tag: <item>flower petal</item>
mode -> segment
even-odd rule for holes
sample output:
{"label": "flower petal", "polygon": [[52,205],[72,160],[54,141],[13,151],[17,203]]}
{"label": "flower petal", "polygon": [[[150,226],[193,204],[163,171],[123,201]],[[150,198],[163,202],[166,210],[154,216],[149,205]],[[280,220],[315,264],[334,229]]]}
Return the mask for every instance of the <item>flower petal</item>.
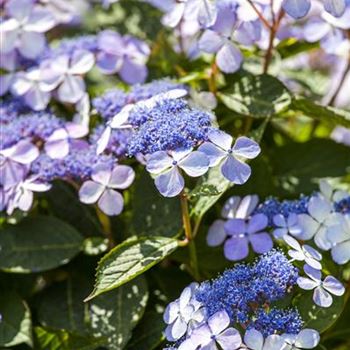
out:
{"label": "flower petal", "polygon": [[311,5],[310,0],[283,0],[282,5],[283,9],[291,16],[294,18],[298,19],[303,17],[309,12]]}
{"label": "flower petal", "polygon": [[86,73],[90,71],[94,64],[94,56],[91,52],[84,50],[75,50],[73,54],[71,60],[71,65],[69,69],[69,73],[72,74],[81,75]]}
{"label": "flower petal", "polygon": [[254,233],[258,232],[266,228],[268,224],[268,219],[266,215],[264,214],[254,214],[249,221],[247,229],[247,233],[251,234]]}
{"label": "flower petal", "polygon": [[248,195],[244,197],[243,197],[237,209],[236,216],[238,218],[247,219],[252,213],[255,209],[259,201],[259,197],[256,195]]}
{"label": "flower petal", "polygon": [[333,298],[321,285],[314,290],[313,299],[316,305],[321,306],[319,307],[324,307],[326,308],[331,306],[333,302]]}
{"label": "flower petal", "polygon": [[149,155],[151,156],[147,159],[147,163],[146,170],[152,174],[158,174],[162,172],[171,167],[172,167],[173,159],[164,151],[159,151]]}
{"label": "flower petal", "polygon": [[215,220],[208,230],[207,238],[206,239],[208,246],[213,247],[215,247],[221,245],[225,240],[227,236],[227,234],[224,227],[225,221],[223,220]]}
{"label": "flower petal", "polygon": [[308,205],[308,209],[309,213],[314,219],[320,223],[324,222],[327,217],[328,217],[332,210],[332,206],[330,202],[322,196],[313,196],[309,201]]}
{"label": "flower petal", "polygon": [[228,151],[231,149],[233,140],[232,136],[218,129],[213,129],[209,131],[208,136],[209,140],[214,144],[218,146],[224,150],[224,151]]}
{"label": "flower petal", "polygon": [[200,50],[209,53],[215,53],[222,47],[224,43],[224,39],[216,32],[212,30],[205,30],[200,39],[199,40],[198,45]]}
{"label": "flower petal", "polygon": [[248,237],[252,245],[253,249],[256,253],[261,254],[265,253],[269,251],[273,248],[273,242],[271,236],[267,233],[260,233],[256,234],[252,234]]}
{"label": "flower petal", "polygon": [[297,283],[299,287],[305,290],[312,290],[318,287],[319,285],[319,283],[309,278],[304,277],[300,277],[297,279]]}
{"label": "flower petal", "polygon": [[244,184],[249,178],[251,174],[251,170],[250,166],[236,159],[232,156],[228,156],[227,158],[222,165],[221,168],[222,173],[224,177],[235,184]]}
{"label": "flower petal", "polygon": [[209,318],[207,322],[213,335],[218,335],[229,326],[230,322],[230,319],[226,311],[221,311],[217,312]]}
{"label": "flower petal", "polygon": [[131,185],[135,178],[135,173],[133,169],[129,166],[123,165],[116,165],[113,170],[108,184],[109,187],[117,189],[125,189],[129,187]]}
{"label": "flower petal", "polygon": [[184,172],[188,175],[192,177],[197,177],[201,176],[207,172],[208,171],[209,163],[209,158],[203,153],[199,151],[193,151],[186,157],[181,161],[179,163],[179,167],[184,170]]}
{"label": "flower petal", "polygon": [[158,176],[155,180],[155,184],[160,193],[165,197],[174,197],[178,195],[183,189],[185,184],[182,176],[179,172],[176,166],[170,170]]}
{"label": "flower petal", "polygon": [[101,210],[107,215],[111,216],[118,215],[122,212],[124,204],[124,200],[122,195],[118,192],[114,190],[108,189],[106,189],[103,193],[101,197],[98,201],[98,205]]}
{"label": "flower petal", "polygon": [[84,95],[85,91],[85,84],[83,78],[79,76],[67,75],[66,75],[64,80],[63,82],[58,89],[58,97],[61,102],[73,103],[77,103]]}
{"label": "flower petal", "polygon": [[208,157],[209,161],[209,166],[212,167],[218,165],[220,162],[227,154],[222,150],[212,143],[208,142],[204,142],[197,150],[203,153]]}
{"label": "flower petal", "polygon": [[88,181],[84,182],[79,191],[79,197],[81,202],[87,204],[91,204],[96,203],[102,194],[105,188],[104,186],[93,181]]}
{"label": "flower petal", "polygon": [[220,345],[222,350],[234,350],[238,349],[241,345],[242,343],[242,339],[239,332],[236,329],[232,328],[228,328],[216,337],[216,342]]}
{"label": "flower petal", "polygon": [[245,237],[241,238],[236,237],[232,237],[225,242],[224,249],[224,254],[226,258],[227,259],[233,261],[239,261],[247,257],[249,253],[249,248],[248,241]]}
{"label": "flower petal", "polygon": [[342,296],[345,292],[345,289],[342,283],[332,276],[327,276],[324,280],[322,286],[323,284],[323,288],[334,295],[338,296]]}
{"label": "flower petal", "polygon": [[316,330],[310,329],[304,329],[300,331],[300,332],[297,336],[297,338],[295,344],[296,347],[304,349],[311,349],[315,348],[318,344],[320,340],[320,336],[318,332]]}
{"label": "flower petal", "polygon": [[333,260],[338,264],[342,265],[345,264],[350,261],[350,240],[346,241],[346,242],[338,244],[334,247],[333,247],[331,252]]}
{"label": "flower petal", "polygon": [[235,45],[230,42],[228,42],[219,50],[216,56],[216,63],[222,72],[227,73],[233,73],[239,70],[243,60],[243,56],[240,50]]}
{"label": "flower petal", "polygon": [[38,57],[43,51],[44,50],[46,41],[45,42],[45,37],[42,33],[28,32],[22,32],[20,39],[20,44],[18,48],[18,49],[23,56],[30,59],[34,59]]}
{"label": "flower petal", "polygon": [[264,339],[263,335],[258,331],[256,329],[252,328],[252,329],[247,330],[244,337],[244,343],[252,350],[261,350],[263,349]]}
{"label": "flower petal", "polygon": [[234,156],[242,157],[243,158],[252,159],[258,156],[261,151],[260,146],[254,141],[244,136],[240,137],[236,140],[234,145],[232,149],[233,151]]}

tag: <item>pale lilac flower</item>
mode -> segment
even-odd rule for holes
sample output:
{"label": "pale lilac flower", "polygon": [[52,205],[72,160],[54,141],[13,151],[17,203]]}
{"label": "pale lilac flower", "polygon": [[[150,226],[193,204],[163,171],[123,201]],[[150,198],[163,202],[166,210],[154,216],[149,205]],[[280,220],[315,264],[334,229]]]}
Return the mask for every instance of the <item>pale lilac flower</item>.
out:
{"label": "pale lilac flower", "polygon": [[44,147],[46,153],[53,159],[59,159],[63,158],[68,155],[70,146],[70,140],[80,138],[84,136],[88,133],[88,127],[74,123],[66,123],[65,127],[56,130],[46,139]]}
{"label": "pale lilac flower", "polygon": [[12,94],[19,96],[23,96],[26,104],[34,110],[37,111],[42,110],[46,108],[50,100],[51,96],[51,92],[54,88],[43,79],[42,70],[38,67],[30,69],[26,72],[18,72],[15,76],[11,88]]}
{"label": "pale lilac flower", "polygon": [[320,194],[329,201],[332,202],[337,202],[349,196],[349,195],[346,191],[338,189],[333,188],[331,185],[328,181],[322,179],[319,183]]}
{"label": "pale lilac flower", "polygon": [[9,200],[7,206],[7,212],[10,216],[16,208],[20,209],[20,210],[25,212],[29,211],[32,205],[34,196],[33,192],[46,192],[51,188],[51,184],[44,183],[38,179],[38,176],[31,176],[17,184],[12,195]]}
{"label": "pale lilac flower", "polygon": [[233,138],[224,132],[219,130],[213,130],[209,132],[208,137],[211,142],[206,142],[199,147],[199,151],[203,152],[209,157],[210,163],[210,167],[216,166],[220,164],[223,176],[231,182],[238,184],[244,184],[249,178],[251,174],[251,167],[240,160],[243,159],[252,159],[258,156],[260,149],[259,145],[254,141],[244,136],[237,139],[232,147]]}
{"label": "pale lilac flower", "polygon": [[290,236],[284,236],[284,241],[293,249],[288,251],[288,255],[293,258],[293,260],[301,261],[305,261],[305,263],[315,269],[320,270],[323,268],[320,262],[322,259],[322,255],[315,249],[308,245],[300,245],[297,240]]}
{"label": "pale lilac flower", "polygon": [[336,278],[332,276],[327,276],[322,282],[322,275],[321,271],[315,269],[305,264],[304,271],[308,277],[299,277],[297,281],[300,288],[307,290],[314,290],[313,296],[313,300],[318,306],[327,308],[331,306],[333,302],[333,298],[331,294],[338,296],[342,296],[345,292],[345,289],[341,282],[339,282]]}
{"label": "pale lilac flower", "polygon": [[4,188],[8,188],[13,186],[17,184],[24,179],[27,172],[28,167],[39,155],[39,151],[37,147],[30,142],[26,140],[20,140],[17,144],[6,149],[0,150],[0,182]]}
{"label": "pale lilac flower", "polygon": [[9,53],[16,49],[26,58],[35,59],[44,49],[46,44],[44,33],[54,27],[56,21],[49,11],[39,6],[34,4],[32,0],[10,0],[6,5],[6,12],[9,17],[0,23],[0,35],[2,39],[0,49],[1,53]]}
{"label": "pale lilac flower", "polygon": [[205,324],[193,330],[192,335],[179,346],[178,350],[203,350],[207,349],[214,350],[236,350],[241,346],[242,342],[241,336],[235,328],[229,327],[230,323],[230,319],[226,311],[220,311],[211,316]]}
{"label": "pale lilac flower", "polygon": [[237,261],[241,260],[247,257],[249,253],[249,242],[252,246],[254,251],[259,254],[265,253],[271,250],[273,246],[273,242],[270,235],[267,232],[263,231],[268,225],[268,219],[266,215],[262,214],[255,214],[249,220],[239,219],[231,219],[226,222],[224,226],[226,233],[231,237],[225,241],[224,252],[225,256],[228,260]]}
{"label": "pale lilac flower", "polygon": [[185,288],[178,299],[168,305],[165,310],[163,318],[166,324],[168,324],[165,333],[167,340],[171,341],[175,341],[186,335],[190,335],[193,329],[197,327],[206,320],[206,312],[204,306],[195,299],[194,294],[198,287],[198,283],[193,283]]}
{"label": "pale lilac flower", "polygon": [[172,28],[174,28],[180,24],[186,17],[190,16],[197,21],[201,26],[205,28],[210,26],[214,24],[216,20],[217,16],[217,12],[216,1],[208,0],[181,0],[179,1],[174,1],[173,5],[170,8],[169,12],[165,14],[162,20],[163,24]]}
{"label": "pale lilac flower", "polygon": [[332,223],[334,219],[332,215],[333,211],[333,206],[327,199],[322,196],[314,196],[310,198],[308,205],[308,214],[299,214],[298,218],[299,222],[302,232],[297,238],[304,240],[308,240],[314,237],[316,245],[323,250],[328,250],[331,248],[331,244],[327,238],[327,229]]}
{"label": "pale lilac flower", "polygon": [[327,232],[327,239],[331,242],[332,246],[331,252],[333,260],[338,264],[341,265],[345,264],[350,261],[350,214],[344,215],[338,214],[336,219],[337,224],[330,226]]}
{"label": "pale lilac flower", "polygon": [[219,12],[215,24],[209,29],[205,30],[198,43],[199,49],[208,53],[216,53],[216,63],[220,70],[226,73],[233,73],[239,69],[243,60],[243,55],[239,49],[232,41],[233,33],[236,23],[236,4],[228,1],[220,3]]}
{"label": "pale lilac flower", "polygon": [[282,338],[278,335],[277,334],[268,336],[265,340],[262,334],[262,333],[253,328],[248,330],[247,330],[244,337],[244,342],[247,347],[251,350],[281,350],[283,346],[284,342]]}
{"label": "pale lilac flower", "polygon": [[105,30],[98,35],[98,45],[99,51],[97,55],[97,65],[103,73],[108,74],[118,73],[125,82],[129,84],[143,83],[147,77],[148,71],[146,65],[150,52],[150,49],[146,43],[131,36],[122,36],[116,32],[109,30]]}
{"label": "pale lilac flower", "polygon": [[[237,196],[230,197],[225,203],[223,207],[221,212],[221,216],[226,219],[247,219],[255,209],[258,203],[259,199],[257,195],[248,195],[242,198]],[[227,233],[225,229],[225,220],[215,220],[208,230],[207,241],[208,246],[214,247],[223,244],[226,238],[230,237]]]}
{"label": "pale lilac flower", "polygon": [[282,337],[284,341],[284,346],[280,349],[287,350],[291,350],[312,349],[314,348],[319,344],[320,340],[320,336],[318,331],[311,329],[306,329],[308,328],[301,330],[298,335],[288,334],[284,334],[280,337]]}
{"label": "pale lilac flower", "polygon": [[172,151],[170,155],[164,151],[159,151],[150,155],[147,160],[147,170],[152,174],[156,174],[155,185],[161,194],[166,197],[173,197],[178,195],[183,190],[185,183],[181,171],[182,170],[188,175],[192,177],[200,177],[208,171],[209,163],[208,157],[203,153],[199,151],[193,151],[189,149],[187,150],[182,150]]}
{"label": "pale lilac flower", "polygon": [[57,88],[57,97],[61,102],[76,103],[84,97],[85,93],[85,82],[81,75],[83,75],[90,71],[94,64],[94,56],[91,52],[84,50],[75,50],[71,57],[68,55],[61,55],[54,59],[48,59],[42,63],[42,68],[44,80],[52,89]]}
{"label": "pale lilac flower", "polygon": [[289,214],[287,219],[281,214],[276,214],[273,218],[273,222],[276,227],[273,232],[273,234],[276,239],[280,239],[289,234],[290,234],[297,237],[301,234],[302,231],[300,226],[299,225],[298,220],[298,216],[294,213],[290,213],[292,214]]}
{"label": "pale lilac flower", "polygon": [[84,182],[79,192],[80,201],[86,204],[93,204],[97,202],[99,208],[106,214],[111,216],[114,215],[118,215],[122,212],[124,203],[123,197],[116,189],[122,190],[128,188],[132,183],[135,177],[135,173],[131,167],[123,165],[117,165],[112,169],[104,163],[95,167],[91,176],[92,180]]}

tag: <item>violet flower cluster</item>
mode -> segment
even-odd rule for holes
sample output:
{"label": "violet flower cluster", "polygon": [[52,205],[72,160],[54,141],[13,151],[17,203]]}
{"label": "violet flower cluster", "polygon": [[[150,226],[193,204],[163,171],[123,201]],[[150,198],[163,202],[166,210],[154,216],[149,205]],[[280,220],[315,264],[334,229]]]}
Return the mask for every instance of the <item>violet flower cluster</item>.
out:
{"label": "violet flower cluster", "polygon": [[254,253],[263,254],[271,251],[275,245],[285,247],[292,261],[305,264],[303,268],[305,275],[298,278],[297,282],[300,288],[314,291],[313,298],[315,304],[321,307],[329,307],[333,301],[332,295],[339,296],[344,294],[345,290],[341,283],[332,276],[322,277],[322,254],[328,254],[336,264],[343,265],[350,261],[350,195],[347,191],[333,189],[328,182],[323,179],[320,183],[320,190],[309,197],[302,196],[299,200],[287,200],[280,202],[275,199],[271,198],[260,204],[257,195],[248,195],[241,199],[239,196],[229,198],[224,205],[221,213],[222,218],[215,221],[209,229],[207,237],[207,244],[212,247],[224,245],[224,254],[227,259],[233,261],[239,261],[246,258],[251,254],[250,245]]}
{"label": "violet flower cluster", "polygon": [[226,350],[244,349],[273,350],[300,349],[311,349],[316,347],[320,340],[319,333],[314,329],[303,328],[304,323],[298,309],[294,307],[284,308],[273,307],[271,304],[292,294],[297,287],[297,283],[300,278],[299,271],[280,250],[272,250],[257,259],[253,264],[240,264],[226,271],[216,279],[199,283],[193,283],[184,289],[179,299],[172,302],[168,305],[164,313],[164,321],[167,325],[165,332],[166,339],[171,343],[166,349],[179,350],[221,349]]}

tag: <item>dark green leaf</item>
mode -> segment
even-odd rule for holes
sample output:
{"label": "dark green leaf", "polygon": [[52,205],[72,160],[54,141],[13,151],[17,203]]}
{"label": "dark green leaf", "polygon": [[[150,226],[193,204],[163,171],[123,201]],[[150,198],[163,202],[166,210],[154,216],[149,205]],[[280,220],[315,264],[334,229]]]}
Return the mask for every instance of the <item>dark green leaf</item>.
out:
{"label": "dark green leaf", "polygon": [[106,339],[102,338],[84,337],[79,336],[68,332],[64,330],[60,330],[43,327],[35,327],[35,340],[36,338],[35,350],[94,350],[106,344]]}
{"label": "dark green leaf", "polygon": [[180,201],[176,198],[165,198],[159,194],[150,175],[144,170],[133,186],[134,190],[131,201],[133,208],[129,224],[132,234],[140,236],[158,236],[173,237],[177,235],[182,226],[181,223],[181,216]]}
{"label": "dark green leaf", "polygon": [[234,80],[231,87],[219,93],[219,97],[228,108],[241,115],[254,117],[257,118],[265,118],[281,112],[289,106],[291,102],[291,95],[285,86],[278,79],[266,74],[256,76],[248,74],[240,75],[237,74],[237,79]]}
{"label": "dark green leaf", "polygon": [[302,112],[305,116],[337,125],[341,125],[350,128],[350,112],[349,112],[331,107],[319,105],[312,101],[301,97],[297,97],[293,99],[292,106],[293,109]]}
{"label": "dark green leaf", "polygon": [[176,239],[161,237],[141,237],[131,239],[126,241],[114,248],[102,258],[97,267],[96,276],[95,287],[92,293],[86,300],[89,300],[99,295],[122,285],[149,269],[175,250],[179,246]]}
{"label": "dark green leaf", "polygon": [[58,219],[53,217],[39,216],[22,220],[18,225],[6,225],[0,232],[0,268],[6,271],[22,273],[37,272],[48,270],[67,263],[70,260],[81,250],[83,241],[81,236],[73,227]]}
{"label": "dark green leaf", "polygon": [[0,294],[0,346],[10,347],[18,344],[25,343],[31,346],[32,344],[32,327],[30,311],[26,303],[22,300],[14,292],[5,292],[3,289]]}

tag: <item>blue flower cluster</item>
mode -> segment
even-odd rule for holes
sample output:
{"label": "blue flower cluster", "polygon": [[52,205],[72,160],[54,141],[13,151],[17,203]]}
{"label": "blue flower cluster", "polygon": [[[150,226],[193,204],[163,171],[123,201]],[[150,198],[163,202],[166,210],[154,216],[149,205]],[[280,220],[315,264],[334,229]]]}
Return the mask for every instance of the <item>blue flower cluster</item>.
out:
{"label": "blue flower cluster", "polygon": [[207,135],[211,125],[211,119],[210,114],[204,111],[190,107],[188,103],[182,99],[167,99],[157,103],[155,107],[151,109],[145,108],[137,108],[131,114],[129,118],[130,123],[135,126],[135,130],[131,138],[128,152],[130,155],[143,154],[151,154],[160,151],[167,151],[192,148],[207,139]]}
{"label": "blue flower cluster", "polygon": [[[260,325],[259,330],[266,336],[277,332],[282,333],[286,332],[295,334],[299,332],[302,325],[299,314],[296,310],[291,310],[275,311],[270,313],[262,312],[260,308],[267,307],[273,302],[281,299],[285,297],[296,283],[298,276],[298,269],[292,265],[281,251],[273,250],[269,253],[261,256],[255,264],[251,265],[238,265],[232,269],[226,271],[218,278],[210,282],[205,282],[200,285],[195,294],[196,299],[205,306],[210,316],[221,310],[225,310],[233,323],[239,323],[248,327],[254,327],[253,320]],[[268,316],[271,320],[270,324],[266,323],[270,328],[264,328],[265,321]],[[295,321],[293,323],[285,322],[288,318]],[[276,325],[276,329],[271,328],[274,322]],[[283,320],[280,315],[284,316]],[[288,323],[290,328],[287,329]]]}

